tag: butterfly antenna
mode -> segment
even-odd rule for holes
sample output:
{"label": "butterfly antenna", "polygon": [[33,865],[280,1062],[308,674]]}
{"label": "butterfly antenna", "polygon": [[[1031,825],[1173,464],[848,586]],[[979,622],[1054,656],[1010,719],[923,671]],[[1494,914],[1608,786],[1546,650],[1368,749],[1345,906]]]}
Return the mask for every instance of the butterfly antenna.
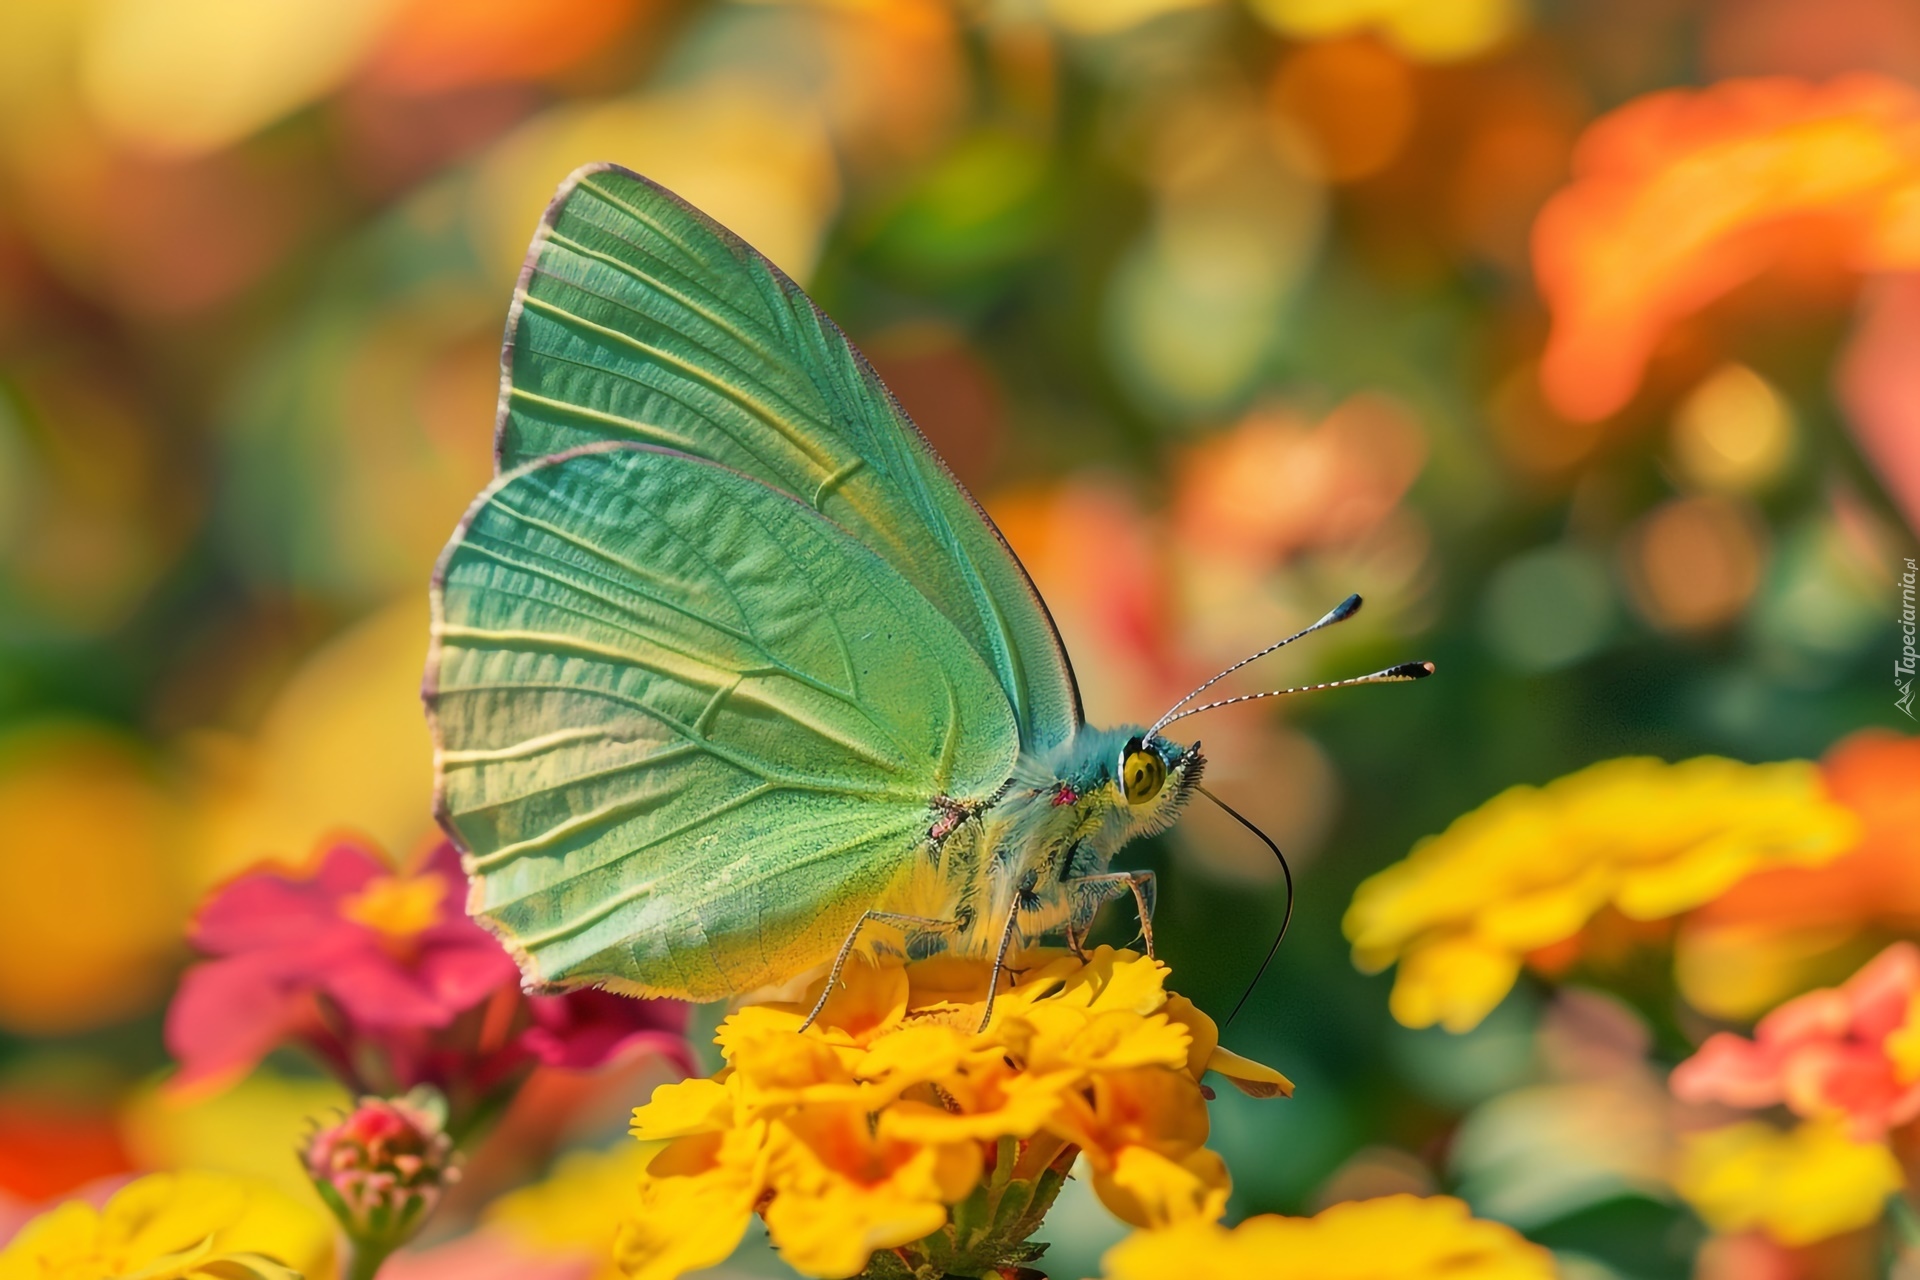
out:
{"label": "butterfly antenna", "polygon": [[1231,665],[1204,682],[1175,703],[1162,717],[1149,728],[1144,736],[1150,737],[1178,717],[1179,709],[1220,680],[1255,661],[1312,633],[1353,616],[1361,608],[1362,598],[1353,593],[1311,625]]}
{"label": "butterfly antenna", "polygon": [[1153,731],[1186,717],[1222,707],[1263,699],[1365,684],[1406,682],[1421,679],[1434,674],[1435,666],[1428,660],[1401,664],[1366,675],[1310,685],[1236,696],[1193,707],[1165,717]]}
{"label": "butterfly antenna", "polygon": [[1222,1034],[1228,1029],[1253,993],[1273,959],[1288,930],[1294,908],[1295,896],[1293,879],[1287,859],[1274,841],[1248,819],[1223,801],[1204,786],[1196,784],[1199,791],[1231,817],[1257,836],[1273,853],[1282,869],[1286,888],[1286,905],[1281,926],[1259,968],[1227,1018],[1221,1025]]}

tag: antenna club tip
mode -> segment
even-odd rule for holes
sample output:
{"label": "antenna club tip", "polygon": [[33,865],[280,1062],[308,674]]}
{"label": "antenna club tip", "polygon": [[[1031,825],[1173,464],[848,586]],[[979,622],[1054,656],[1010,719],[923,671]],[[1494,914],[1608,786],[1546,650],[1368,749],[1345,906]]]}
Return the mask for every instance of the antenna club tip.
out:
{"label": "antenna club tip", "polygon": [[1326,615],[1326,622],[1336,622],[1345,620],[1358,612],[1363,603],[1362,597],[1356,593],[1348,596]]}
{"label": "antenna club tip", "polygon": [[1431,661],[1420,661],[1403,664],[1395,673],[1410,679],[1423,679],[1436,673],[1436,665]]}

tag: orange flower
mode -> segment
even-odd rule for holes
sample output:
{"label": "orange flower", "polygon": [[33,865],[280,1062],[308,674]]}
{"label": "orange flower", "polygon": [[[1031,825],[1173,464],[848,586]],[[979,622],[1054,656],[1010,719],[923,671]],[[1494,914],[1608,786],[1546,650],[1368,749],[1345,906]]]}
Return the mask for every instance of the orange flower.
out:
{"label": "orange flower", "polygon": [[434,93],[482,84],[546,78],[586,59],[622,37],[648,7],[637,0],[551,0],[539,6],[524,6],[508,0],[413,0],[400,9],[369,62],[367,79],[378,88],[401,93]]}
{"label": "orange flower", "polygon": [[1584,421],[1605,417],[1633,397],[1646,362],[1666,329],[1810,242],[1830,246],[1849,268],[1867,272],[1911,270],[1920,265],[1920,92],[1891,78],[1856,73],[1819,85],[1786,78],[1727,81],[1700,91],[1669,91],[1642,97],[1590,127],[1574,153],[1574,181],[1544,207],[1534,231],[1535,274],[1554,320],[1540,372],[1546,396],[1563,415]]}
{"label": "orange flower", "polygon": [[1920,967],[1920,947],[1904,941],[1891,946],[1839,987],[1814,991],[1787,1002],[1758,1022],[1752,1041],[1726,1032],[1709,1037],[1698,1053],[1675,1068],[1670,1081],[1675,1094],[1685,1101],[1759,1108],[1783,1103],[1802,1117],[1844,1119],[1855,1142],[1873,1141],[1920,1115]]}
{"label": "orange flower", "polygon": [[[1400,403],[1379,394],[1351,397],[1313,426],[1281,409],[1255,412],[1232,429],[1191,447],[1179,463],[1174,517],[1181,544],[1206,554],[1272,562],[1303,549],[1352,543],[1370,532],[1392,513],[1426,462],[1426,441],[1419,423]],[[1287,476],[1287,484],[1275,486],[1275,476]]]}
{"label": "orange flower", "polygon": [[1920,739],[1875,729],[1854,734],[1832,747],[1820,766],[1829,794],[1860,817],[1864,833],[1849,853],[1821,866],[1773,868],[1754,875],[1696,913],[1683,926],[1676,942],[1676,973],[1682,991],[1695,1007],[1719,1017],[1747,1019],[1810,987],[1842,977],[1892,936],[1920,933],[1920,769]]}

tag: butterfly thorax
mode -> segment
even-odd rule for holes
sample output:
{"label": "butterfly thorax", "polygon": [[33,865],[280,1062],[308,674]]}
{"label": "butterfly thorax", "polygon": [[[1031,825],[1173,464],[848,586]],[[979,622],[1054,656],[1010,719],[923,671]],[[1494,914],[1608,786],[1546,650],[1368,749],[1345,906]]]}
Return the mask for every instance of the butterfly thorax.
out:
{"label": "butterfly thorax", "polygon": [[947,950],[968,956],[994,955],[1010,913],[1019,908],[1013,945],[1022,946],[1067,928],[1084,933],[1100,903],[1115,894],[1113,883],[1089,879],[1106,874],[1115,855],[1130,840],[1162,830],[1172,822],[1199,777],[1203,760],[1197,743],[1187,747],[1154,737],[1144,744],[1162,761],[1164,780],[1152,796],[1129,801],[1123,776],[1129,747],[1140,749],[1143,732],[1138,726],[1103,729],[1081,726],[1074,735],[1049,751],[1023,754],[998,795],[974,804],[938,796],[930,807],[927,837],[880,910],[954,924],[950,929],[909,931],[909,951]]}

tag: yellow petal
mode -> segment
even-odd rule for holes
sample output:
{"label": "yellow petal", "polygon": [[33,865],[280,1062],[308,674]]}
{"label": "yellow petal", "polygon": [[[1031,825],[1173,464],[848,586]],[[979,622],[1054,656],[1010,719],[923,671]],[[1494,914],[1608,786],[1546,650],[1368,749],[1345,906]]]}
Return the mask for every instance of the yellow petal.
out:
{"label": "yellow petal", "polygon": [[606,1150],[575,1150],[561,1157],[544,1179],[518,1187],[493,1201],[483,1213],[485,1228],[537,1258],[586,1258],[611,1263],[609,1247],[636,1201],[637,1189],[663,1144],[623,1141]]}
{"label": "yellow petal", "polygon": [[1206,1062],[1206,1069],[1222,1075],[1240,1092],[1255,1098],[1292,1097],[1295,1087],[1292,1081],[1281,1073],[1269,1067],[1216,1046]]}
{"label": "yellow petal", "polygon": [[1105,1280],[1236,1280],[1257,1275],[1262,1280],[1406,1280],[1552,1280],[1557,1271],[1551,1254],[1502,1224],[1473,1219],[1464,1204],[1452,1198],[1398,1195],[1336,1205],[1309,1219],[1258,1215],[1230,1231],[1206,1221],[1187,1221],[1137,1233],[1109,1251],[1103,1260]]}
{"label": "yellow petal", "polygon": [[112,1275],[182,1276],[223,1262],[266,1275],[266,1265],[255,1266],[254,1257],[317,1279],[332,1273],[333,1232],[322,1214],[265,1183],[220,1173],[186,1171],[145,1176],[120,1189],[99,1212],[79,1202],[63,1205],[27,1224],[0,1255],[0,1277],[13,1280]]}
{"label": "yellow petal", "polygon": [[839,1280],[859,1274],[875,1250],[910,1244],[940,1229],[947,1221],[947,1208],[937,1200],[902,1196],[884,1184],[873,1190],[842,1182],[808,1196],[777,1195],[764,1212],[769,1235],[789,1267],[822,1280]]}
{"label": "yellow petal", "polygon": [[700,1174],[643,1178],[637,1210],[621,1224],[614,1246],[615,1263],[624,1274],[637,1280],[674,1280],[687,1272],[718,1265],[732,1253],[746,1231],[760,1187],[754,1168],[723,1160]]}
{"label": "yellow petal", "polygon": [[1062,998],[1074,998],[1076,992],[1086,990],[1091,998],[1085,1002],[1091,1012],[1122,1010],[1143,1016],[1159,1010],[1166,1000],[1164,985],[1169,970],[1165,964],[1140,953],[1102,946],[1092,953],[1086,966],[1062,991]]}
{"label": "yellow petal", "polygon": [[937,1022],[905,1027],[876,1041],[856,1063],[852,1073],[859,1079],[873,1081],[895,1078],[905,1083],[935,1080],[954,1073],[969,1056],[970,1038],[955,1028]]}
{"label": "yellow petal", "polygon": [[709,1079],[690,1079],[656,1086],[649,1103],[633,1109],[630,1134],[643,1141],[666,1140],[699,1133],[718,1132],[731,1126],[734,1118],[733,1096],[725,1084]]}
{"label": "yellow petal", "polygon": [[1900,1165],[1883,1144],[1853,1142],[1836,1123],[1811,1120],[1786,1133],[1754,1120],[1691,1136],[1685,1146],[1675,1187],[1716,1231],[1730,1233],[1759,1229],[1786,1246],[1805,1245],[1863,1227],[1879,1219],[1887,1197],[1903,1185]]}
{"label": "yellow petal", "polygon": [[879,1133],[884,1137],[906,1142],[932,1144],[965,1141],[993,1141],[1004,1136],[1027,1137],[1042,1129],[1058,1110],[1060,1093],[1075,1082],[1078,1073],[1062,1072],[1046,1077],[1021,1077],[1011,1082],[1001,1105],[985,1111],[958,1113],[912,1100],[896,1102],[879,1116]]}
{"label": "yellow petal", "polygon": [[1215,1221],[1224,1215],[1231,1182],[1224,1163],[1216,1153],[1203,1148],[1176,1160],[1139,1145],[1121,1149],[1106,1172],[1096,1168],[1091,1183],[1100,1200],[1115,1216],[1135,1226],[1150,1227],[1192,1220]]}
{"label": "yellow petal", "polygon": [[1204,1072],[1219,1042],[1218,1028],[1212,1019],[1185,997],[1174,993],[1169,993],[1163,1011],[1171,1021],[1187,1028],[1190,1039],[1186,1070],[1197,1080]]}
{"label": "yellow petal", "polygon": [[[864,1042],[884,1029],[898,1025],[905,1013],[910,992],[910,982],[904,967],[896,963],[878,963],[856,953],[843,968],[840,983],[825,1002],[814,1028],[826,1033],[839,1032],[852,1039]],[[817,999],[824,977],[808,994],[808,1008]]]}
{"label": "yellow petal", "polygon": [[1471,1030],[1506,997],[1518,975],[1521,962],[1516,954],[1458,935],[1423,943],[1402,957],[1389,1001],[1390,1012],[1403,1025],[1416,1029],[1438,1023],[1455,1033]]}
{"label": "yellow petal", "polygon": [[781,1005],[749,1005],[729,1014],[716,1029],[714,1040],[726,1061],[732,1062],[741,1043],[754,1037],[775,1033],[797,1033],[804,1019],[804,1013],[797,1009]]}
{"label": "yellow petal", "polygon": [[859,1049],[837,1047],[820,1038],[795,1032],[772,1031],[736,1038],[732,1080],[743,1112],[756,1116],[774,1114],[807,1101],[849,1101],[861,1095],[861,1088],[854,1079],[848,1060],[860,1057]]}
{"label": "yellow petal", "polygon": [[1102,1262],[1104,1280],[1167,1280],[1168,1276],[1186,1280],[1234,1280],[1263,1275],[1277,1258],[1256,1253],[1250,1240],[1241,1240],[1239,1232],[1231,1232],[1212,1221],[1194,1218],[1157,1229],[1137,1231],[1105,1253]]}
{"label": "yellow petal", "polygon": [[1145,1018],[1129,1009],[1094,1011],[1048,1002],[1030,1008],[1024,1016],[1033,1033],[1025,1045],[1028,1069],[1046,1072],[1066,1067],[1084,1070],[1115,1070],[1145,1066],[1185,1067],[1191,1042],[1187,1029],[1158,1013]]}
{"label": "yellow petal", "polygon": [[901,1158],[901,1149],[869,1133],[866,1114],[853,1107],[835,1109],[817,1108],[795,1118],[800,1128],[777,1126],[769,1178],[774,1196],[763,1211],[769,1234],[789,1265],[809,1275],[824,1278],[852,1276],[864,1268],[872,1251],[911,1243],[939,1229],[947,1221],[946,1193],[958,1199],[977,1182],[980,1171],[979,1149],[969,1143],[950,1151],[924,1147]]}

